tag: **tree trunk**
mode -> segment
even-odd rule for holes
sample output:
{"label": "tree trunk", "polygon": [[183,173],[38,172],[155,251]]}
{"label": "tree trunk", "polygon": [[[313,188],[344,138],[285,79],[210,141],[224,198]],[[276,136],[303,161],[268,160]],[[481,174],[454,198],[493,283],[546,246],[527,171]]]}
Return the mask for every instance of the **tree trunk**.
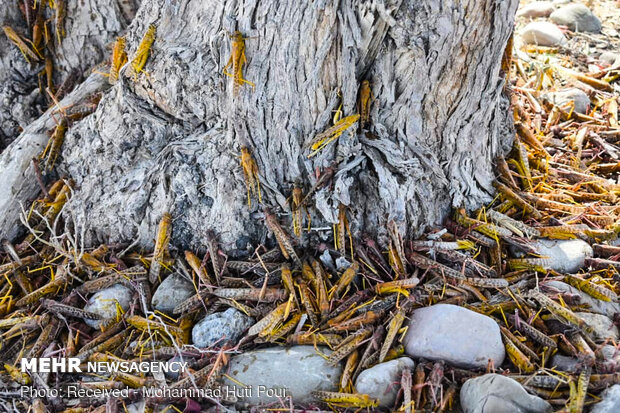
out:
{"label": "tree trunk", "polygon": [[[394,219],[408,236],[417,236],[426,226],[440,223],[453,206],[477,207],[491,198],[492,159],[510,147],[513,133],[500,64],[512,27],[518,0],[334,1],[336,2],[155,0],[142,3],[127,35],[130,58],[150,23],[158,30],[145,70],[135,81],[126,64],[119,81],[104,95],[96,112],[71,128],[65,140],[59,172],[75,180],[75,191],[63,214],[83,243],[138,241],[143,246],[151,245],[160,216],[168,209],[174,217],[173,244],[194,249],[204,245],[207,230],[215,230],[226,249],[244,249],[248,241],[263,241],[266,231],[256,212],[262,209],[254,197],[249,209],[243,173],[239,160],[241,146],[249,148],[259,168],[263,203],[278,212],[282,226],[290,228],[291,217],[287,199],[296,180],[307,190],[317,181],[317,173],[332,165],[337,171],[331,184],[321,189],[308,204],[313,228],[330,228],[337,219],[339,204],[345,204],[352,231],[381,236],[387,219]],[[355,113],[359,85],[364,78],[370,80],[374,98],[366,131],[353,127],[311,159],[307,142],[330,126],[341,100],[344,117]],[[230,56],[231,41],[227,33],[237,29],[247,38],[244,77],[255,84],[255,89],[245,84],[234,97],[232,79],[221,73]],[[0,216],[3,229],[11,221]]]}

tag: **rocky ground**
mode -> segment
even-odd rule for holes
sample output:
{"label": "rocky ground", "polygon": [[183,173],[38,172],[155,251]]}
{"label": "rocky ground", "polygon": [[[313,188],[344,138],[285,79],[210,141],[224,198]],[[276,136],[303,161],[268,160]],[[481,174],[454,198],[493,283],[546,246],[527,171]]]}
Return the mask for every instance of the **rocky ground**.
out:
{"label": "rocky ground", "polygon": [[[266,210],[264,224],[272,235],[252,252],[223,251],[214,232],[205,251],[181,251],[168,241],[174,221],[166,214],[161,219],[153,251],[141,251],[129,245],[105,245],[85,250],[72,234],[59,232],[62,207],[71,195],[71,181],[60,180],[46,189],[22,219],[30,234],[14,245],[5,241],[1,258],[0,302],[3,374],[2,407],[8,411],[181,411],[188,412],[268,409],[272,411],[385,409],[393,411],[532,412],[570,411],[620,412],[619,290],[620,157],[618,115],[620,61],[614,53],[620,36],[615,27],[618,15],[615,1],[592,1],[589,8],[579,2],[524,2],[519,11],[512,58],[505,61],[517,133],[512,151],[496,161],[498,199],[478,211],[455,210],[452,218],[419,240],[404,240],[392,222],[387,227],[389,238],[384,246],[369,238],[351,239],[344,207],[329,242],[298,249],[295,232],[306,228],[304,208],[293,209],[298,227],[288,228]],[[153,360],[187,360],[191,370],[182,374],[24,374],[16,368],[21,357],[48,357],[60,355],[86,361]],[[41,389],[64,388],[72,383],[84,388],[131,388],[129,398],[18,397],[20,384]],[[205,388],[222,390],[219,396],[143,398],[145,387],[180,389]],[[273,390],[259,394],[260,385]]]}

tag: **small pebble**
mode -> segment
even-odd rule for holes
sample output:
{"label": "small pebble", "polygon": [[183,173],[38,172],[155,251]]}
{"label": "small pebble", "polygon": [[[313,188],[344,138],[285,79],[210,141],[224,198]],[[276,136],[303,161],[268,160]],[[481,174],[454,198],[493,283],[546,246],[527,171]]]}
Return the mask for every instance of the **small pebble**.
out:
{"label": "small pebble", "polygon": [[395,402],[400,387],[393,384],[400,382],[403,369],[408,369],[413,370],[415,364],[409,357],[401,357],[401,358],[378,364],[361,372],[355,382],[355,388],[358,393],[367,394],[373,399],[378,400],[380,407],[388,408],[392,408]]}
{"label": "small pebble", "polygon": [[[575,112],[583,114],[587,114],[590,107],[590,100],[587,94],[581,90],[576,88],[571,88],[560,91],[551,93],[546,95],[553,104],[564,108],[569,102],[573,102]],[[582,242],[581,240],[575,240]]]}
{"label": "small pebble", "polygon": [[211,314],[205,317],[192,328],[192,340],[194,345],[201,348],[210,347],[216,345],[220,347],[227,342],[236,342],[248,328],[252,326],[255,322],[253,318],[233,308],[229,308],[222,312]]}
{"label": "small pebble", "polygon": [[550,15],[550,20],[557,25],[568,27],[570,30],[578,32],[585,32],[600,33],[602,26],[601,21],[592,12],[589,8],[582,4],[576,3],[559,8]]}
{"label": "small pebble", "polygon": [[557,368],[558,370],[570,373],[575,373],[579,370],[580,362],[577,358],[557,354],[552,357],[551,366]]}
{"label": "small pebble", "polygon": [[516,381],[510,378],[497,374],[485,374],[485,375],[467,380],[462,387],[460,394],[460,402],[464,413],[543,413],[552,411],[551,405],[546,401],[536,396],[530,394]]}
{"label": "small pebble", "polygon": [[[132,291],[128,288],[120,284],[116,284],[100,291],[99,291],[89,298],[88,302],[84,307],[84,311],[92,312],[99,315],[104,319],[116,317],[118,312],[117,303],[124,311],[128,311],[132,296]],[[93,328],[98,329],[104,320],[90,320],[86,319],[85,323]]]}
{"label": "small pebble", "polygon": [[152,297],[152,304],[154,309],[166,313],[171,313],[178,304],[186,300],[197,293],[192,283],[179,274],[175,273],[167,277],[158,287]]}
{"label": "small pebble", "polygon": [[451,364],[465,368],[485,368],[491,360],[495,366],[501,365],[505,356],[505,350],[497,323],[489,317],[458,306],[446,304],[438,304],[431,306],[417,309],[413,311],[406,336],[403,342],[406,354],[415,358],[424,358],[430,360],[443,360]]}
{"label": "small pebble", "polygon": [[[316,401],[311,392],[318,391],[337,391],[342,369],[341,362],[332,367],[327,361],[313,346],[293,346],[288,348],[282,347],[275,347],[256,350],[233,356],[228,366],[227,373],[234,381],[224,377],[223,388],[223,394],[235,394],[237,401],[237,407],[242,408],[254,405],[272,403],[281,401],[288,405],[291,396],[295,403],[304,403]],[[317,347],[324,354],[328,355],[332,352],[324,347]],[[243,383],[246,387],[240,387],[238,383]]]}
{"label": "small pebble", "polygon": [[534,45],[553,47],[561,46],[566,44],[566,39],[562,31],[553,23],[540,21],[536,21],[528,24],[521,32],[521,37],[524,43]]}

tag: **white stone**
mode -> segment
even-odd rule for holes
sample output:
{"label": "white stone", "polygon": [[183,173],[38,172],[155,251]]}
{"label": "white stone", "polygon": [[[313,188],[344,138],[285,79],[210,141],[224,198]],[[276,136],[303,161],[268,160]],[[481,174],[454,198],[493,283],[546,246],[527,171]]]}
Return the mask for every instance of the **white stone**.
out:
{"label": "white stone", "polygon": [[[118,316],[118,309],[117,304],[124,311],[128,311],[132,296],[132,290],[120,284],[116,284],[100,291],[99,291],[90,297],[84,308],[85,311],[92,312],[99,315],[104,319],[112,318]],[[93,320],[85,319],[85,323],[93,328],[98,329],[104,320]]]}
{"label": "white stone", "polygon": [[505,356],[505,350],[497,323],[489,317],[458,306],[446,304],[437,304],[432,306],[420,308],[413,311],[406,336],[403,342],[406,354],[415,358],[424,358],[430,360],[442,360],[457,366],[467,368],[486,368],[490,359],[496,367],[501,365]]}
{"label": "white stone", "polygon": [[521,39],[527,44],[552,47],[561,46],[566,44],[566,39],[562,31],[553,23],[540,21],[536,21],[528,24],[521,32]]}
{"label": "white stone", "polygon": [[577,3],[562,7],[555,11],[550,16],[550,20],[555,24],[568,27],[568,28],[573,31],[600,33],[602,26],[601,21],[595,16],[589,8],[582,4]]}
{"label": "white stone", "polygon": [[517,15],[519,17],[532,18],[547,17],[553,12],[554,8],[553,3],[549,1],[536,1],[525,5],[518,10]]}
{"label": "white stone", "polygon": [[401,358],[378,364],[361,372],[355,382],[355,390],[359,393],[369,395],[371,399],[379,400],[379,407],[392,408],[395,402],[400,386],[394,384],[400,382],[402,371],[406,369],[412,370],[415,364],[409,357],[402,357]]}
{"label": "white stone", "polygon": [[610,318],[604,315],[584,312],[577,312],[576,314],[586,322],[586,324],[594,330],[594,337],[596,341],[605,341],[606,339],[610,339],[614,341],[618,341],[618,329]]}
{"label": "white stone", "polygon": [[[312,392],[317,391],[337,391],[342,369],[342,364],[331,365],[313,346],[294,346],[289,348],[275,347],[246,352],[232,357],[227,370],[227,375],[233,379],[224,378],[223,386],[223,392],[237,391],[237,407],[245,407],[281,401],[288,405],[290,398],[296,403],[317,402]],[[324,354],[331,354],[330,350],[324,347],[317,347]],[[247,390],[243,390],[238,383],[242,383]],[[268,389],[273,393],[267,394]]]}
{"label": "white stone", "polygon": [[255,323],[254,319],[239,311],[233,308],[229,308],[223,312],[216,313],[208,315],[195,325],[192,330],[192,340],[194,345],[203,348],[213,346],[222,347],[224,343],[229,342],[235,343],[247,329]]}
{"label": "white stone", "polygon": [[551,412],[552,408],[550,404],[537,396],[531,395],[516,381],[510,378],[497,374],[485,374],[485,375],[470,379],[465,382],[461,390],[460,395],[461,407],[464,413],[542,413]]}
{"label": "white stone", "polygon": [[152,305],[154,309],[162,312],[171,314],[176,306],[196,294],[193,284],[179,274],[175,273],[168,276],[158,287],[152,297]]}

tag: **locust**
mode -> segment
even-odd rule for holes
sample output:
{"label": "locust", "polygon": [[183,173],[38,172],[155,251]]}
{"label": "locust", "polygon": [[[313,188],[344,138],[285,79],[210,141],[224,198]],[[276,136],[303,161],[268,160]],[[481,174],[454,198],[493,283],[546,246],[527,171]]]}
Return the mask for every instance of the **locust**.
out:
{"label": "locust", "polygon": [[148,28],[141,40],[135,53],[131,61],[131,66],[135,80],[137,77],[143,70],[146,64],[153,43],[154,43],[156,35],[156,26],[151,23]]}
{"label": "locust", "polygon": [[358,363],[359,357],[359,351],[355,350],[348,356],[341,376],[340,383],[340,390],[344,392],[348,391],[353,388],[352,379],[353,374],[355,368]]}
{"label": "locust", "polygon": [[109,74],[109,82],[113,84],[118,80],[120,69],[127,63],[128,59],[127,54],[125,49],[126,45],[126,38],[123,36],[116,38],[112,53]]}
{"label": "locust", "polygon": [[56,32],[57,45],[60,45],[62,43],[62,39],[66,34],[64,26],[64,22],[66,15],[66,0],[55,0],[56,9],[54,19],[55,28]]}
{"label": "locust", "polygon": [[423,391],[425,384],[426,380],[426,376],[423,365],[422,363],[418,363],[415,369],[413,381],[413,391],[412,397],[415,408],[421,406]]}
{"label": "locust", "polygon": [[288,336],[286,340],[288,344],[305,345],[326,345],[331,348],[338,346],[343,340],[342,336],[332,333],[313,333],[304,332],[293,334]]}
{"label": "locust", "polygon": [[[525,372],[530,373],[536,370],[536,366],[531,362],[530,358],[532,353],[537,359],[537,356],[526,346],[522,344],[506,329],[502,327],[502,334],[506,351],[510,359],[516,367]],[[529,354],[525,354],[526,351]]]}
{"label": "locust", "polygon": [[15,305],[17,307],[21,307],[27,305],[32,304],[36,302],[41,298],[48,295],[56,294],[59,290],[65,286],[67,279],[65,275],[59,275],[52,281],[43,286],[29,294],[26,295],[16,302]]}
{"label": "locust", "polygon": [[387,226],[390,239],[388,250],[388,261],[395,273],[397,278],[401,278],[405,277],[407,260],[404,253],[403,241],[398,229],[397,225],[394,220],[389,220]]}
{"label": "locust", "polygon": [[352,238],[346,213],[346,206],[341,203],[339,205],[338,223],[335,227],[334,234],[334,239],[336,243],[336,248],[342,256],[346,256],[346,238],[348,233],[352,248]]}
{"label": "locust", "polygon": [[312,294],[306,282],[302,282],[298,284],[301,302],[311,323],[313,327],[319,327],[319,322],[313,302],[311,295]]}
{"label": "locust", "polygon": [[295,285],[292,275],[291,270],[288,264],[283,264],[281,267],[281,277],[282,283],[285,288],[288,292],[290,297],[291,295],[295,301],[297,309],[301,309],[300,302],[296,292]]}
{"label": "locust", "polygon": [[323,391],[315,391],[313,393],[315,397],[331,405],[339,407],[369,408],[378,407],[378,401],[370,398],[369,394],[350,393],[346,393]]}
{"label": "locust", "polygon": [[140,316],[134,315],[126,318],[126,322],[137,329],[144,331],[156,331],[164,333],[168,332],[178,337],[183,337],[183,332],[181,328],[171,325],[162,323],[147,319]]}
{"label": "locust", "polygon": [[39,7],[37,11],[34,23],[32,29],[32,45],[34,50],[37,55],[41,56],[40,49],[41,44],[43,37],[43,31],[45,23],[43,17],[43,7]]}
{"label": "locust", "polygon": [[218,297],[227,299],[236,300],[261,301],[264,302],[274,302],[286,299],[288,297],[288,293],[285,289],[269,288],[261,289],[239,288],[218,288],[213,291],[212,294]]}
{"label": "locust", "polygon": [[282,253],[286,259],[292,259],[295,264],[299,267],[302,267],[302,263],[294,248],[290,238],[281,227],[275,215],[267,208],[264,208],[265,222],[270,231],[274,234],[279,245]]}
{"label": "locust", "polygon": [[385,360],[389,350],[392,346],[393,342],[405,319],[407,313],[411,307],[406,302],[397,310],[395,315],[391,319],[388,325],[387,334],[383,344],[380,351],[379,358],[379,363],[381,363]]}
{"label": "locust", "polygon": [[241,164],[246,184],[248,203],[248,207],[251,207],[251,195],[257,197],[261,204],[262,200],[258,167],[248,148],[242,145],[241,150]]}
{"label": "locust", "polygon": [[[245,51],[245,40],[249,38],[244,38],[240,31],[235,31],[230,37],[232,41],[231,44],[231,55],[223,70],[223,74],[232,78],[233,80],[233,96],[235,97],[239,94],[239,89],[245,84],[247,84],[254,88],[255,84],[247,80],[243,76],[243,67],[247,62]],[[232,74],[227,70],[230,68],[232,69]]]}
{"label": "locust", "polygon": [[259,335],[263,337],[270,333],[278,323],[281,323],[286,317],[285,315],[287,307],[289,305],[288,301],[281,304],[251,327],[248,331],[248,335],[252,336],[255,335]]}
{"label": "locust", "polygon": [[380,283],[375,286],[376,294],[391,294],[395,292],[399,292],[405,295],[408,295],[407,289],[411,289],[416,287],[420,281],[417,277],[412,277],[410,278]]}
{"label": "locust", "polygon": [[50,320],[46,320],[47,322],[43,328],[35,343],[31,348],[28,354],[28,357],[35,358],[39,357],[43,351],[56,337],[60,329],[60,324],[59,319],[53,318]]}
{"label": "locust", "polygon": [[207,233],[207,247],[209,255],[212,265],[216,280],[219,284],[223,271],[224,271],[222,263],[220,262],[219,249],[217,241],[217,237],[213,231],[209,230]]}
{"label": "locust", "polygon": [[307,157],[312,158],[328,145],[332,142],[339,138],[342,134],[359,120],[360,116],[359,114],[355,114],[343,118],[337,121],[335,124],[324,131],[318,134],[311,140],[307,146],[311,149],[311,153]]}
{"label": "locust", "polygon": [[412,391],[413,381],[412,377],[411,370],[406,368],[402,370],[401,379],[401,388],[403,391],[403,401],[401,410],[402,410],[406,413],[411,413],[413,408],[416,408],[412,399]]}
{"label": "locust", "polygon": [[513,323],[516,329],[529,337],[534,341],[544,346],[551,348],[556,348],[557,346],[556,342],[545,334],[529,324],[522,320],[518,319],[518,316],[514,316],[508,313],[507,318]]}
{"label": "locust", "polygon": [[302,231],[302,212],[303,204],[302,206],[303,194],[302,189],[299,185],[295,185],[292,192],[291,199],[291,206],[292,218],[293,232],[298,238],[301,237]]}
{"label": "locust", "polygon": [[159,279],[160,273],[162,265],[168,246],[172,230],[172,218],[170,213],[165,212],[162,217],[158,226],[157,235],[155,241],[155,245],[153,253],[153,257],[149,271],[149,281],[154,285]]}
{"label": "locust", "polygon": [[529,296],[539,302],[541,306],[545,307],[549,312],[572,325],[573,325],[580,329],[589,333],[592,333],[592,328],[587,325],[584,320],[579,317],[570,310],[562,306],[543,294],[535,290],[530,290]]}
{"label": "locust", "polygon": [[357,262],[353,262],[343,273],[334,287],[330,295],[330,298],[334,297],[338,297],[342,296],[351,283],[355,277],[359,269],[359,265]]}
{"label": "locust", "polygon": [[363,80],[360,86],[358,96],[358,112],[360,115],[360,126],[363,128],[367,126],[370,122],[370,114],[371,104],[374,97],[373,96],[369,80]]}
{"label": "locust", "polygon": [[333,167],[328,167],[321,173],[316,182],[306,194],[302,200],[301,203],[302,206],[305,206],[318,190],[326,186],[328,182],[332,179],[336,171]]}
{"label": "locust", "polygon": [[8,39],[18,48],[27,62],[30,63],[31,60],[36,62],[40,60],[40,58],[30,47],[26,42],[14,29],[9,26],[3,26],[3,30]]}
{"label": "locust", "polygon": [[63,304],[57,302],[49,299],[42,299],[40,303],[45,308],[55,313],[62,314],[67,316],[86,319],[91,320],[99,320],[103,318],[102,315]]}
{"label": "locust", "polygon": [[591,367],[586,367],[580,374],[578,378],[576,387],[573,381],[569,381],[570,391],[570,399],[568,405],[568,413],[579,413],[583,411],[585,400],[587,395],[587,391],[590,383],[591,377]]}
{"label": "locust", "polygon": [[328,330],[340,331],[349,330],[349,331],[353,330],[354,331],[366,326],[376,323],[383,315],[385,311],[374,311],[370,310],[362,313],[356,317],[343,321],[333,319],[328,322],[328,324],[331,328]]}
{"label": "locust", "polygon": [[595,298],[603,301],[612,302],[618,302],[618,298],[615,292],[609,289],[595,283],[591,281],[580,278],[577,276],[568,274],[563,277],[565,282]]}
{"label": "locust", "polygon": [[205,267],[197,256],[190,251],[185,251],[185,258],[187,262],[203,284],[207,286],[213,285],[213,282],[209,276],[207,272]]}
{"label": "locust", "polygon": [[330,364],[335,365],[359,347],[372,333],[372,329],[368,328],[363,328],[348,337],[337,346],[327,359]]}
{"label": "locust", "polygon": [[302,317],[302,313],[295,313],[289,320],[284,323],[278,328],[272,329],[269,339],[271,342],[275,342],[280,339],[283,338],[293,330],[299,323]]}

